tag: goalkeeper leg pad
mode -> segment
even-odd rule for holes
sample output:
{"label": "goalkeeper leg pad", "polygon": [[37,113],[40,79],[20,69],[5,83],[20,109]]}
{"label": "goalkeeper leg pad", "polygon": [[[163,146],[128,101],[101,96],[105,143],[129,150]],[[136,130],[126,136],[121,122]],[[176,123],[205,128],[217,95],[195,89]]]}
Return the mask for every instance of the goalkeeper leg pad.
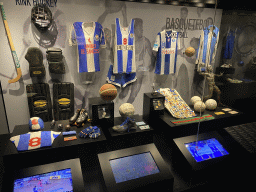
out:
{"label": "goalkeeper leg pad", "polygon": [[53,100],[54,116],[55,120],[63,120],[70,119],[74,114],[74,84],[72,83],[54,83],[53,86]]}
{"label": "goalkeeper leg pad", "polygon": [[31,117],[40,117],[44,122],[51,121],[52,119],[52,106],[50,94],[49,85],[46,83],[41,83],[39,84],[30,84],[26,86],[26,89],[28,101],[30,116]]}

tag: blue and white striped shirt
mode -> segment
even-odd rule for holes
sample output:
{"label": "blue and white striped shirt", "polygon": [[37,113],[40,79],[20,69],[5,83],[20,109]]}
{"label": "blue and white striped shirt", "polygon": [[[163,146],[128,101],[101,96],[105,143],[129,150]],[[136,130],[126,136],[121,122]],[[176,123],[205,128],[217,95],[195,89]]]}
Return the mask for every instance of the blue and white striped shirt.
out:
{"label": "blue and white striped shirt", "polygon": [[[100,46],[105,48],[105,41],[103,29],[100,23],[96,22],[87,23],[85,22],[75,22],[72,27],[71,30],[69,44],[70,46],[75,45],[77,45],[78,51],[78,56],[77,60],[78,70],[79,73],[86,72],[95,72],[100,71],[99,52]],[[93,26],[92,28],[88,27],[85,26],[88,24]]]}
{"label": "blue and white striped shirt", "polygon": [[135,53],[135,45],[134,26],[134,20],[132,19],[130,24],[128,28],[126,27],[122,27],[120,23],[120,19],[116,17],[116,26],[114,44],[114,57],[113,72],[114,74],[127,73],[134,73],[136,72]]}
{"label": "blue and white striped shirt", "polygon": [[[204,28],[204,29],[201,33],[200,37],[199,46],[197,52],[197,56],[195,64],[205,64],[207,65],[213,63],[211,62],[215,62],[215,57],[217,49],[217,47],[219,39],[219,30],[215,25],[212,33],[210,30],[210,28],[214,26],[212,25],[207,26],[209,27]],[[209,53],[210,50],[210,55]]]}
{"label": "blue and white striped shirt", "polygon": [[10,139],[15,145],[18,151],[23,151],[35,149],[43,147],[52,146],[52,144],[54,140],[61,132],[47,131],[39,131],[35,132],[28,132],[28,133],[15,136],[11,137]]}
{"label": "blue and white striped shirt", "polygon": [[170,31],[163,30],[163,31],[158,33],[153,49],[153,51],[158,51],[157,55],[157,59],[156,63],[155,72],[157,74],[163,75],[164,74],[172,74],[176,72],[177,58],[177,52],[179,48],[180,50],[180,36],[179,38],[180,33],[175,31],[170,30]]}

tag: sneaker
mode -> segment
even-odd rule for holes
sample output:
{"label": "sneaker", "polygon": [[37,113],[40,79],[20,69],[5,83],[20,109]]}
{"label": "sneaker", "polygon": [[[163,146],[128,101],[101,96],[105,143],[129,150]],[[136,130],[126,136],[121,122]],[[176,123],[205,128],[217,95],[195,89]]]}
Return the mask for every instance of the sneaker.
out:
{"label": "sneaker", "polygon": [[130,129],[136,129],[136,124],[134,120],[135,119],[133,119],[129,117],[127,117],[124,122],[120,125],[115,126],[114,125],[112,129],[117,132],[124,132],[128,131],[128,133]]}
{"label": "sneaker", "polygon": [[69,119],[69,121],[71,125],[75,123],[80,113],[80,109],[77,109],[77,110],[73,116]]}
{"label": "sneaker", "polygon": [[88,113],[86,109],[81,109],[79,116],[76,121],[77,126],[81,126],[82,124],[83,123],[87,121],[88,117]]}

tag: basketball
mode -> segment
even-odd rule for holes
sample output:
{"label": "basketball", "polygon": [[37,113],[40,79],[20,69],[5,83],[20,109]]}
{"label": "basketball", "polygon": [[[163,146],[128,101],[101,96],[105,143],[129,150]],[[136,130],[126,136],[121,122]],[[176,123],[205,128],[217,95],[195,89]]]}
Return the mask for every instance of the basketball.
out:
{"label": "basketball", "polygon": [[195,49],[193,47],[189,47],[185,50],[185,54],[189,57],[192,57],[195,53]]}
{"label": "basketball", "polygon": [[135,111],[135,109],[133,105],[129,103],[126,103],[122,104],[119,108],[119,112],[122,117],[129,117],[133,115],[134,115]]}
{"label": "basketball", "polygon": [[217,108],[217,104],[216,100],[212,99],[208,99],[205,103],[207,109],[210,110],[215,110]]}
{"label": "basketball", "polygon": [[116,98],[117,94],[117,90],[115,86],[111,84],[105,84],[100,88],[99,93],[102,99],[106,101],[111,101]]}
{"label": "basketball", "polygon": [[199,101],[197,101],[194,105],[194,110],[198,112],[200,112],[201,109],[201,112],[205,112],[204,111],[206,107],[204,103],[205,102]]}

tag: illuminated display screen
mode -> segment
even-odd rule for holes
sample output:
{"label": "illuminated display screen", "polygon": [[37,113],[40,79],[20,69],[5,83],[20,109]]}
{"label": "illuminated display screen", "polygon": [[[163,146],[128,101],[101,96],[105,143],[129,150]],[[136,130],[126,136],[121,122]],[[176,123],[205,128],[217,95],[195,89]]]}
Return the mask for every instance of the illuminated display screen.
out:
{"label": "illuminated display screen", "polygon": [[187,149],[188,149],[190,153],[197,162],[199,162],[207,160],[212,159],[226,155],[230,154],[223,148],[223,147],[219,142],[219,141],[214,138],[212,138],[207,140],[203,140],[196,142],[186,143],[185,145]]}
{"label": "illuminated display screen", "polygon": [[37,175],[32,176],[15,180],[14,183],[14,188],[13,192],[56,192],[71,192],[73,191],[72,178],[71,169],[63,169],[65,170],[61,170],[43,174]]}
{"label": "illuminated display screen", "polygon": [[144,153],[120,158],[116,159],[110,160],[110,164],[113,172],[116,183],[118,183],[143,177],[149,175],[155,174],[160,172],[150,152],[149,152]]}

